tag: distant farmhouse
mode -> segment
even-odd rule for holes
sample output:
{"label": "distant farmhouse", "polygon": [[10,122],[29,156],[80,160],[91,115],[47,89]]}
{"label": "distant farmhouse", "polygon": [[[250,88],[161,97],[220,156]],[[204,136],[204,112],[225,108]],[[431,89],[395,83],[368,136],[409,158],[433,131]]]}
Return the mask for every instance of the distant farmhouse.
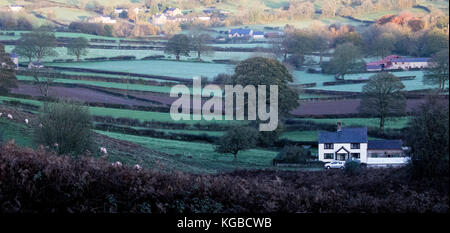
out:
{"label": "distant farmhouse", "polygon": [[163,14],[168,17],[168,16],[175,17],[179,15],[183,15],[183,14],[179,8],[167,8],[167,9],[163,11]]}
{"label": "distant farmhouse", "polygon": [[124,19],[128,18],[128,10],[123,8],[115,8],[114,11],[115,14],[119,16],[119,18],[124,18]]}
{"label": "distant farmhouse", "polygon": [[252,34],[253,39],[264,39],[265,37],[265,33],[261,31],[257,31],[253,32],[253,36]]}
{"label": "distant farmhouse", "polygon": [[23,10],[24,9],[24,5],[9,5],[9,10],[13,12],[18,12]]}
{"label": "distant farmhouse", "polygon": [[18,55],[14,52],[12,54],[11,52],[10,58],[15,65],[15,69],[18,70],[19,68],[19,59]]}
{"label": "distant farmhouse", "polygon": [[117,21],[108,16],[100,16],[98,17],[93,17],[89,19],[88,20],[89,23],[98,23],[109,24],[113,24],[117,23]]}
{"label": "distant farmhouse", "polygon": [[19,66],[18,61],[18,55],[14,52],[9,55],[9,56],[14,65],[14,67],[10,66],[9,67],[5,61],[0,60],[0,68],[5,67],[3,68],[11,69],[15,69],[17,70]]}
{"label": "distant farmhouse", "polygon": [[211,20],[211,17],[209,16],[199,16],[195,19],[197,19],[201,21],[207,21]]}
{"label": "distant farmhouse", "polygon": [[253,30],[249,29],[245,29],[239,28],[241,29],[229,29],[228,32],[228,37],[231,38],[251,37],[253,33]]}
{"label": "distant farmhouse", "polygon": [[400,56],[396,55],[391,55],[379,61],[378,61],[366,63],[366,71],[370,71],[397,70],[422,69],[430,67],[429,66],[429,64],[430,58],[404,58]]}
{"label": "distant farmhouse", "polygon": [[338,128],[336,132],[319,132],[318,151],[319,160],[325,162],[337,161],[356,160],[373,167],[382,166],[395,166],[404,165],[410,160],[405,154],[405,147],[402,147],[402,140],[368,140],[367,133],[367,128],[342,128],[338,122]]}
{"label": "distant farmhouse", "polygon": [[156,25],[160,26],[165,24],[167,20],[167,17],[163,14],[157,14],[152,16],[152,23]]}
{"label": "distant farmhouse", "polygon": [[245,29],[241,28],[239,29],[229,29],[228,32],[228,37],[231,38],[247,38],[260,39],[265,37],[265,36],[264,32],[254,31],[251,29]]}
{"label": "distant farmhouse", "polygon": [[128,11],[126,9],[122,8],[115,8],[114,11],[114,13],[119,14],[123,14],[121,13]]}
{"label": "distant farmhouse", "polygon": [[205,14],[210,15],[217,13],[220,13],[220,9],[219,11],[216,7],[209,7],[203,10],[204,15]]}

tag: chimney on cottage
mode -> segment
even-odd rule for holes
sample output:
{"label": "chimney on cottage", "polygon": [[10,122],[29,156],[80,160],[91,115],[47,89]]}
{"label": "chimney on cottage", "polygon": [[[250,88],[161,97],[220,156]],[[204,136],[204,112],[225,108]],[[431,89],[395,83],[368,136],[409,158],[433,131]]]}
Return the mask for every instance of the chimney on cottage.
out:
{"label": "chimney on cottage", "polygon": [[341,132],[342,130],[342,125],[341,121],[338,121],[337,124],[337,132]]}

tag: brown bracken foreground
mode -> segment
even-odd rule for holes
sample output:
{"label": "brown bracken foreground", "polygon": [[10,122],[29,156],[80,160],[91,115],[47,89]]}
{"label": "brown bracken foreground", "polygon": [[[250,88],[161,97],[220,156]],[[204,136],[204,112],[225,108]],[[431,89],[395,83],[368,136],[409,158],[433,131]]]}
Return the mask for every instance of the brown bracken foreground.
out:
{"label": "brown bracken foreground", "polygon": [[137,212],[154,213],[210,213],[214,212],[231,213],[249,212],[254,213],[291,212],[368,212],[373,213],[400,212],[404,213],[417,212],[448,212],[449,202],[449,176],[436,179],[418,180],[409,176],[408,168],[390,169],[365,169],[357,176],[350,176],[341,171],[297,172],[281,171],[237,171],[233,173],[206,175],[161,172],[124,166],[114,166],[100,158],[84,157],[76,159],[64,156],[57,156],[41,150],[22,149],[10,142],[0,148],[0,213],[35,212],[103,213],[108,212],[133,213]]}

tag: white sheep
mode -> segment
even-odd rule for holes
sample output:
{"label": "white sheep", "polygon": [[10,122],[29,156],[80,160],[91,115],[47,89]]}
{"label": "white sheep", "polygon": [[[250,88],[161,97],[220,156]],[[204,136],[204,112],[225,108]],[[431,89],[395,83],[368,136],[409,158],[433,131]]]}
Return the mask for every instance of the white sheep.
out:
{"label": "white sheep", "polygon": [[103,154],[107,154],[107,149],[105,147],[101,147],[100,150]]}
{"label": "white sheep", "polygon": [[8,114],[7,117],[8,118],[12,120],[13,118],[14,117],[10,114]]}
{"label": "white sheep", "polygon": [[0,112],[0,117],[4,114]]}
{"label": "white sheep", "polygon": [[40,128],[43,128],[43,124],[41,122],[39,125]]}
{"label": "white sheep", "polygon": [[29,120],[27,119],[25,119],[25,123],[28,125],[29,124]]}
{"label": "white sheep", "polygon": [[134,169],[139,170],[143,169],[142,168],[140,165],[136,164],[135,166],[134,164]]}
{"label": "white sheep", "polygon": [[118,161],[114,163],[112,163],[112,166],[117,167],[122,167],[122,163]]}

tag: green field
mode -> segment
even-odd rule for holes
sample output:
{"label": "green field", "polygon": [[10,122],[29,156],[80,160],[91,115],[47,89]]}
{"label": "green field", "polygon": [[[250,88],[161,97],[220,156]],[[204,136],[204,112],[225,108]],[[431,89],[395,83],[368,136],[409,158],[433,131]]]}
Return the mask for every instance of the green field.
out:
{"label": "green field", "polygon": [[374,21],[386,15],[393,15],[398,14],[404,11],[408,11],[415,15],[416,16],[418,16],[426,14],[427,12],[422,9],[416,8],[411,8],[407,9],[403,9],[386,11],[378,11],[370,13],[368,13],[358,16],[355,17],[362,20],[370,20]]}
{"label": "green field", "polygon": [[[289,131],[283,133],[280,138],[283,139],[287,139],[292,141],[305,142],[316,142],[318,141],[318,137],[319,131]],[[375,140],[379,138],[369,137],[367,138],[370,140]]]}
{"label": "green field", "polygon": [[[85,80],[63,79],[54,79],[53,83],[54,81],[55,83],[68,84],[77,84],[93,86],[99,87],[119,89],[125,90],[144,91],[162,93],[170,93],[171,89],[171,87],[167,86],[158,86],[138,84],[130,84],[114,82],[110,82],[92,81]],[[20,76],[20,75],[16,78],[20,81],[34,81],[34,78],[29,76]]]}
{"label": "green field", "polygon": [[70,71],[60,70],[62,71],[57,71],[63,74],[70,75],[80,76],[91,77],[95,78],[96,77],[101,76],[99,77],[114,78],[119,80],[117,81],[127,80],[125,79],[133,80],[152,81],[168,83],[174,83],[177,81],[165,80],[150,78],[146,78],[130,76],[119,75],[109,74],[101,74],[89,72],[82,72]]}
{"label": "green field", "polygon": [[[216,137],[219,137],[225,134],[224,133],[223,131],[219,131],[201,130],[184,130],[166,129],[155,129],[156,131],[163,132],[169,134],[182,134],[191,135],[195,135],[199,136],[200,135],[204,135]],[[144,127],[143,129],[145,129]]]}
{"label": "green field", "polygon": [[[226,121],[224,120],[220,121],[216,120],[210,121],[202,120],[198,121],[190,120],[186,120],[174,121],[171,117],[170,113],[154,112],[146,111],[142,111],[123,109],[112,108],[94,107],[88,107],[90,113],[95,116],[109,116],[115,118],[125,118],[134,119],[138,120],[142,122],[147,121],[159,122],[174,123],[183,123],[192,125],[197,124],[218,124],[225,125],[246,124],[246,121]],[[24,99],[8,97],[0,96],[0,102],[5,101],[18,101],[22,103],[30,104],[41,107],[44,105],[41,101]],[[176,114],[176,116],[184,116],[184,114]]]}
{"label": "green field", "polygon": [[[93,81],[87,80],[65,79],[54,79],[53,81],[54,83],[69,84],[76,84],[93,86],[97,87],[110,88],[124,90],[137,91],[141,91],[161,93],[169,94],[171,91],[189,94],[193,92],[193,88],[189,88],[189,92],[187,92],[182,88],[177,88],[169,86],[157,86],[153,85],[135,84],[129,84],[121,82],[111,82]],[[29,76],[24,76],[18,75],[17,78],[20,81],[35,81],[33,77]],[[210,89],[202,89],[202,91],[207,91]]]}
{"label": "green field", "polygon": [[35,148],[36,145],[31,136],[33,133],[32,129],[26,125],[25,124],[21,124],[13,123],[5,118],[3,117],[1,118],[0,119],[0,143],[1,141],[5,142],[10,140],[14,140],[15,143],[23,147]]}
{"label": "green field", "polygon": [[[379,118],[341,118],[325,119],[303,118],[301,120],[311,121],[315,123],[318,123],[334,125],[337,123],[335,122],[341,121],[343,126],[345,127],[356,126],[379,127]],[[385,123],[385,128],[388,129],[400,129],[404,128],[407,124],[409,117],[387,117]]]}
{"label": "green field", "polygon": [[157,151],[177,156],[177,159],[189,165],[201,167],[203,169],[207,169],[213,172],[228,170],[233,170],[237,167],[243,169],[262,169],[272,167],[272,159],[276,156],[277,152],[265,150],[256,149],[240,152],[238,155],[237,165],[233,160],[233,156],[230,154],[222,154],[215,152],[213,145],[204,143],[188,142],[154,138],[128,135],[99,131],[95,131],[97,132],[110,137],[121,140],[132,142]]}
{"label": "green field", "polygon": [[113,71],[155,75],[191,79],[195,77],[205,76],[211,79],[221,73],[233,73],[235,67],[231,65],[207,63],[187,62],[165,61],[155,60],[153,61],[117,61],[95,62],[69,63],[53,63],[50,65],[55,66],[81,68],[95,69],[109,71]]}

